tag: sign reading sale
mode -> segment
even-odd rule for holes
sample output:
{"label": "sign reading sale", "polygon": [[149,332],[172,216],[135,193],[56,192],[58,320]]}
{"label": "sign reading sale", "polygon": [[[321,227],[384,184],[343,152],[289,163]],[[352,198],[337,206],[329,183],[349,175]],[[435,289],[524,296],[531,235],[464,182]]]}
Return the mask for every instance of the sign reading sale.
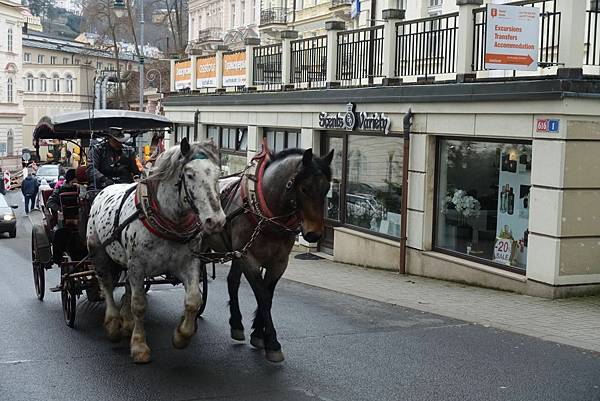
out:
{"label": "sign reading sale", "polygon": [[537,69],[539,45],[540,8],[503,5],[488,5],[486,12],[486,47],[484,60],[486,69],[514,70],[528,70],[533,71]]}

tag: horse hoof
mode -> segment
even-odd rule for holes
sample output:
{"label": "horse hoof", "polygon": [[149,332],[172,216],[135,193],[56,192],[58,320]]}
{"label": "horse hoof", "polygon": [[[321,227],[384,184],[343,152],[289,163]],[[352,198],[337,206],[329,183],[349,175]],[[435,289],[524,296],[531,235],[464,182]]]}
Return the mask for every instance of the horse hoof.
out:
{"label": "horse hoof", "polygon": [[264,349],[265,345],[264,344],[264,340],[261,338],[253,336],[251,336],[250,345],[257,349]]}
{"label": "horse hoof", "polygon": [[133,360],[135,364],[146,364],[150,362],[151,362],[151,357],[150,352],[148,349],[147,351],[143,351],[134,353],[132,353]]}
{"label": "horse hoof", "polygon": [[122,326],[120,318],[112,318],[105,323],[105,328],[109,341],[114,342],[119,342],[121,338],[121,326]]}
{"label": "horse hoof", "polygon": [[231,329],[231,337],[233,340],[240,341],[245,341],[245,337],[244,330],[242,329]]}
{"label": "horse hoof", "polygon": [[173,334],[172,339],[172,343],[175,349],[182,349],[186,348],[189,344],[191,340],[191,337],[186,337],[181,334],[177,329]]}
{"label": "horse hoof", "polygon": [[284,360],[284,356],[282,350],[274,351],[267,350],[265,354],[267,360],[274,363],[278,363],[283,361]]}

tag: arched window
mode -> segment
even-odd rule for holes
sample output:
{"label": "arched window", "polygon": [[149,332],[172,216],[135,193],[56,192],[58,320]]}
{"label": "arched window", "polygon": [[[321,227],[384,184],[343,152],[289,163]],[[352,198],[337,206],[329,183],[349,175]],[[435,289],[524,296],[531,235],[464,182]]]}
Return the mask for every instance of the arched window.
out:
{"label": "arched window", "polygon": [[53,92],[60,92],[60,79],[58,75],[56,74],[54,74],[52,78],[53,88]]}
{"label": "arched window", "polygon": [[45,74],[41,74],[40,77],[40,92],[46,92],[47,90],[47,78]]}
{"label": "arched window", "polygon": [[28,73],[26,79],[27,92],[33,92],[34,90],[34,78],[32,74],[30,73]]}
{"label": "arched window", "polygon": [[9,28],[8,31],[7,46],[8,52],[12,52],[13,50],[13,32],[12,28]]}
{"label": "arched window", "polygon": [[7,102],[9,103],[13,103],[13,78],[11,77],[9,77],[7,81]]}
{"label": "arched window", "polygon": [[66,92],[69,93],[73,93],[73,78],[69,73],[66,77]]}
{"label": "arched window", "polygon": [[8,156],[12,156],[14,153],[14,135],[12,130],[10,129],[9,128],[7,135],[7,154]]}

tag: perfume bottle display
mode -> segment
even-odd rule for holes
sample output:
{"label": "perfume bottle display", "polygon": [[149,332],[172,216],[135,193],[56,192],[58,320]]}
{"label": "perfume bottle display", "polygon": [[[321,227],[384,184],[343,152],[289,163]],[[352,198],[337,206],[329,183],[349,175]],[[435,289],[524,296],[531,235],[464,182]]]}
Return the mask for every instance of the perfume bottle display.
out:
{"label": "perfume bottle display", "polygon": [[514,195],[513,188],[511,187],[507,196],[507,212],[509,215],[513,215],[514,211]]}

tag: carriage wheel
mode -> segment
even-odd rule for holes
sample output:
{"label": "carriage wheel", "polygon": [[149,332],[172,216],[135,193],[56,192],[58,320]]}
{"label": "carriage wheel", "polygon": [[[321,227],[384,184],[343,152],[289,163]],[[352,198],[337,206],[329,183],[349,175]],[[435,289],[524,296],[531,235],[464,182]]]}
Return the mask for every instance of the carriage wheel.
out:
{"label": "carriage wheel", "polygon": [[45,291],[45,269],[39,261],[39,255],[37,243],[34,232],[32,232],[31,245],[31,255],[33,271],[33,276],[35,288],[36,293],[38,300],[42,301],[44,297]]}
{"label": "carriage wheel", "polygon": [[205,309],[208,295],[208,278],[207,273],[206,266],[203,262],[201,265],[200,278],[201,282],[200,283],[200,288],[202,300],[202,304],[197,314],[197,318],[201,317],[201,316]]}
{"label": "carriage wheel", "polygon": [[[76,313],[76,300],[77,298],[74,287],[74,279],[67,278],[62,280],[61,296],[63,312],[66,324],[70,327],[73,327],[74,325]],[[61,266],[61,276],[67,273],[67,269]]]}

